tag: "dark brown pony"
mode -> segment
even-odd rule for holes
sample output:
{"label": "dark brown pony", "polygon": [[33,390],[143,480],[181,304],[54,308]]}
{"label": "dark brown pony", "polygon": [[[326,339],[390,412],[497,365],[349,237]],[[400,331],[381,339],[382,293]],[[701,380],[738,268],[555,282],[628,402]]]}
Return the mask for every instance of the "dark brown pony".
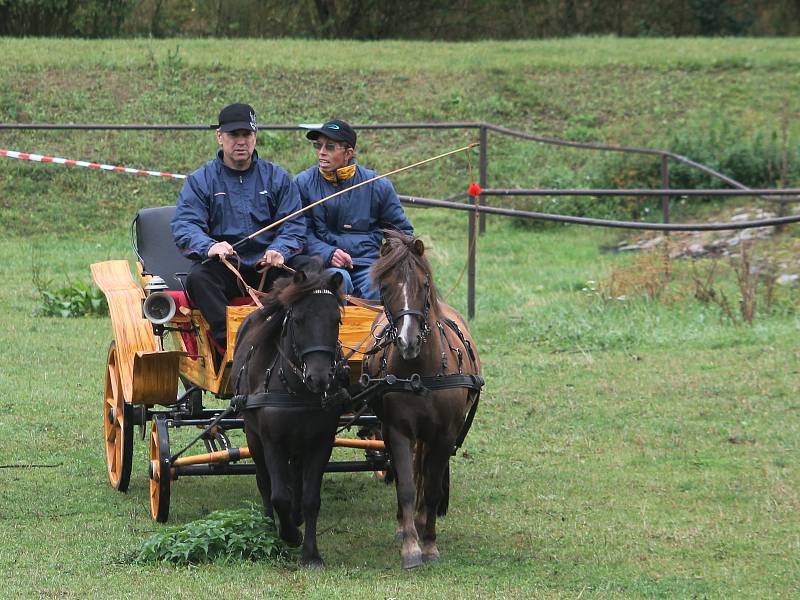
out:
{"label": "dark brown pony", "polygon": [[[323,563],[317,547],[316,528],[320,505],[320,491],[323,474],[330,457],[341,407],[337,369],[341,362],[338,334],[341,317],[341,274],[298,270],[292,279],[279,280],[266,300],[263,309],[250,314],[238,331],[232,368],[236,383],[237,397],[247,399],[242,411],[248,445],[257,470],[257,481],[266,514],[271,517],[277,512],[280,536],[290,545],[303,544],[301,560],[304,565],[322,567]],[[297,527],[305,521],[305,540]]]}
{"label": "dark brown pony", "polygon": [[396,232],[387,232],[387,238],[372,272],[374,281],[380,288],[385,313],[376,319],[374,331],[380,332],[365,358],[364,371],[374,381],[383,381],[380,397],[371,403],[382,424],[383,434],[396,476],[398,538],[402,541],[401,552],[403,568],[412,568],[440,557],[436,542],[436,518],[446,513],[449,501],[449,459],[461,443],[471,423],[483,383],[477,350],[462,317],[440,299],[421,241]]}

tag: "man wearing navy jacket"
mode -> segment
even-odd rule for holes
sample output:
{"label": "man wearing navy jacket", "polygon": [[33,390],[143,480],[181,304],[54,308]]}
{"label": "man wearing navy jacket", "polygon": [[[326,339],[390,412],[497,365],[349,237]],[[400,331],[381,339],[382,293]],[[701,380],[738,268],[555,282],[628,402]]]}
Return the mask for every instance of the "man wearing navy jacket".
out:
{"label": "man wearing navy jacket", "polygon": [[[381,296],[370,279],[370,267],[378,257],[384,229],[393,228],[413,236],[413,229],[405,215],[393,186],[389,180],[384,178],[342,194],[307,211],[307,253],[321,257],[325,266],[340,272],[344,277],[345,293],[368,299],[378,300]],[[295,178],[304,206],[377,176],[375,172],[356,164],[355,155],[357,133],[346,121],[334,119],[308,131],[306,137],[312,141],[317,157],[317,164],[300,173]]]}
{"label": "man wearing navy jacket", "polygon": [[[204,263],[207,258],[239,256],[241,276],[252,286],[257,288],[262,275],[255,268],[279,267],[300,253],[304,245],[306,226],[303,214],[283,222],[279,227],[261,234],[234,249],[233,245],[262,228],[301,209],[301,202],[297,187],[288,173],[276,164],[260,158],[255,150],[257,130],[255,110],[249,105],[237,103],[225,107],[219,114],[216,136],[220,148],[215,158],[188,176],[179,194],[174,218],[171,224],[175,242],[184,254],[195,261],[187,276],[187,292],[211,326],[212,335],[220,351],[226,346],[226,307],[230,299],[241,294],[235,277],[218,259]],[[267,288],[279,274],[279,269],[268,270]]]}

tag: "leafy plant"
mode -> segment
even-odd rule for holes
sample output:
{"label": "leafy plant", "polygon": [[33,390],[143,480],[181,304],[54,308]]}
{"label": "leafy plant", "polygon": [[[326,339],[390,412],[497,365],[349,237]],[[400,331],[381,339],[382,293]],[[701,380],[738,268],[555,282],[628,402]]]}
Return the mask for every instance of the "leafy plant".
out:
{"label": "leafy plant", "polygon": [[213,512],[203,519],[163,530],[146,540],[133,558],[134,563],[166,562],[181,565],[220,561],[252,561],[279,560],[288,557],[288,549],[277,536],[273,521],[264,517],[259,509],[252,505],[246,509]]}
{"label": "leafy plant", "polygon": [[38,311],[39,315],[46,316],[68,318],[85,316],[89,315],[102,316],[108,314],[107,302],[103,293],[96,286],[81,282],[73,283],[61,288],[53,290],[49,289],[51,282],[42,280],[38,267],[33,268],[33,283],[41,298],[41,304]]}

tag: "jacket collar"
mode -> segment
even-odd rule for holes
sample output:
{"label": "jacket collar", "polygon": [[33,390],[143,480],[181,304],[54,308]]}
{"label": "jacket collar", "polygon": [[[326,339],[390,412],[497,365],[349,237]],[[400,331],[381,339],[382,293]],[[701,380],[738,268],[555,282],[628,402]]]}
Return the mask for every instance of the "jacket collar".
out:
{"label": "jacket collar", "polygon": [[223,160],[222,150],[221,149],[217,151],[216,160],[218,167],[228,175],[236,177],[247,175],[254,169],[259,158],[256,149],[252,153],[250,166],[245,170],[242,171],[233,169],[226,165]]}

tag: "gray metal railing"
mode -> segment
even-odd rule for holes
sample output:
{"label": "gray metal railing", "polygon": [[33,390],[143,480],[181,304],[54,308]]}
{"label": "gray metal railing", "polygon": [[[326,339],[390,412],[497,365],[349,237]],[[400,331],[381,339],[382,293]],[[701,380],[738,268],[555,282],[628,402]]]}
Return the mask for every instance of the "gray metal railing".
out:
{"label": "gray metal railing", "polygon": [[[470,319],[475,316],[475,292],[477,243],[476,234],[482,234],[486,230],[485,214],[492,214],[522,218],[597,226],[650,230],[673,231],[730,230],[800,222],[800,215],[777,217],[773,219],[732,223],[670,224],[670,200],[677,196],[759,196],[784,205],[788,203],[800,201],[800,189],[753,189],[707,166],[680,155],[660,149],[620,146],[573,141],[532,134],[483,122],[452,122],[448,123],[410,123],[354,124],[356,130],[431,129],[429,130],[477,129],[479,134],[479,182],[482,192],[468,204],[459,201],[469,197],[464,191],[444,200],[401,195],[400,200],[408,205],[435,207],[468,211],[467,282],[467,314]],[[540,143],[587,150],[640,154],[661,157],[661,189],[521,189],[488,188],[489,131],[502,135]],[[636,196],[645,197],[660,196],[662,200],[662,223],[647,223],[586,218],[487,206],[486,198],[491,196],[588,196],[593,197]],[[186,130],[207,131],[217,125],[149,124],[36,124],[0,123],[0,130],[132,130],[141,131]],[[697,189],[670,189],[669,160],[676,161],[701,171],[734,188]],[[258,129],[281,131],[304,130],[300,124],[261,124]]]}

